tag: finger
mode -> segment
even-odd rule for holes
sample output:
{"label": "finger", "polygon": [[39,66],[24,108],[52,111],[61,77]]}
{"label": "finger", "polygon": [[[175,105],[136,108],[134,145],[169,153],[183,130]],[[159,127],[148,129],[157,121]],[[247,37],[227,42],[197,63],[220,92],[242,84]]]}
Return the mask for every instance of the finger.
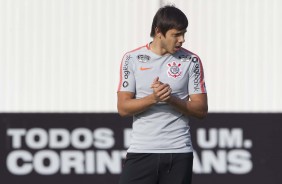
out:
{"label": "finger", "polygon": [[171,91],[169,91],[164,94],[159,98],[161,102],[162,101],[165,101],[169,99],[171,95]]}
{"label": "finger", "polygon": [[164,96],[172,95],[171,94],[172,90],[169,88],[168,88],[163,95]]}
{"label": "finger", "polygon": [[[166,87],[168,84],[164,84],[161,81],[158,81],[152,84],[151,84],[151,88],[159,88],[157,91],[159,91],[162,90],[164,87]],[[162,85],[162,86],[161,85]],[[160,86],[161,86],[161,87]],[[160,87],[160,88],[159,87]]]}
{"label": "finger", "polygon": [[151,85],[151,88],[153,88],[153,85],[157,84],[159,81],[159,77],[156,77],[153,81]]}
{"label": "finger", "polygon": [[153,83],[152,85],[151,83],[151,88],[157,88],[162,84],[158,83]]}
{"label": "finger", "polygon": [[161,100],[161,101],[165,102],[170,99],[170,96],[167,96],[167,97]]}
{"label": "finger", "polygon": [[156,77],[153,81],[153,83],[157,83],[155,82],[159,81],[159,77]]}
{"label": "finger", "polygon": [[167,93],[170,93],[170,89],[169,91],[170,87],[168,86],[166,86],[162,85],[162,86],[157,88],[156,90],[157,96],[161,97],[162,96]]}
{"label": "finger", "polygon": [[158,91],[167,90],[171,87],[167,84],[162,84],[158,87]]}

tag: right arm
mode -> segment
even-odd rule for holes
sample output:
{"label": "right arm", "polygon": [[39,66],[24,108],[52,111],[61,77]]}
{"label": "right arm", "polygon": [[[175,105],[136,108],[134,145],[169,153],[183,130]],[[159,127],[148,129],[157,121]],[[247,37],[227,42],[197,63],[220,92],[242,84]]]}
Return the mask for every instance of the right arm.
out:
{"label": "right arm", "polygon": [[[117,98],[118,98],[117,105],[118,113],[122,116],[131,116],[142,112],[146,110],[153,105],[167,97],[167,95],[170,96],[170,91],[168,94],[169,88],[168,90],[169,86],[164,84],[158,88],[152,88],[153,93],[149,95],[139,99],[135,99],[136,87],[134,74],[134,70],[133,57],[131,57],[130,53],[127,54],[125,54],[122,60],[120,68],[120,82],[118,87]],[[151,82],[156,83],[159,79],[158,77]]]}
{"label": "right arm", "polygon": [[130,116],[141,112],[147,109],[153,105],[157,102],[152,94],[140,99],[135,99],[134,97],[134,93],[130,92],[119,91],[117,95],[118,95],[118,102],[117,104],[118,112],[120,115],[121,116]]}
{"label": "right arm", "polygon": [[[165,84],[161,85],[157,88],[153,88],[153,93],[145,97],[138,99],[134,99],[135,94],[132,92],[122,91],[118,91],[117,96],[118,94],[118,100],[117,104],[118,112],[121,116],[132,116],[132,115],[140,113],[146,110],[150,107],[157,103],[157,102],[167,100],[165,99],[170,98],[171,90],[168,84]],[[153,82],[153,83],[158,80],[158,76]]]}

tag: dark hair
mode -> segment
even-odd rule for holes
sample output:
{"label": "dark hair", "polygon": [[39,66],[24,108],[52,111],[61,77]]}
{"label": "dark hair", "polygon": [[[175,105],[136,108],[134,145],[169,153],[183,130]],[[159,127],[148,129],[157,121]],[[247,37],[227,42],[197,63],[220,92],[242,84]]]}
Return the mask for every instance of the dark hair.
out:
{"label": "dark hair", "polygon": [[158,28],[164,36],[168,30],[173,29],[182,30],[187,28],[188,24],[188,20],[185,14],[180,10],[174,6],[172,5],[167,5],[165,6],[160,8],[155,15],[153,19],[150,36],[153,37],[155,36],[155,28]]}

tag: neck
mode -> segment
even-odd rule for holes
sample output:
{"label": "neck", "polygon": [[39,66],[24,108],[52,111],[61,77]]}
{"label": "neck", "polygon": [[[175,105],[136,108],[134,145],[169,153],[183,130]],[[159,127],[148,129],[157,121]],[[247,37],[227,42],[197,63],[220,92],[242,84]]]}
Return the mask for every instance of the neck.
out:
{"label": "neck", "polygon": [[154,39],[150,44],[149,47],[152,52],[158,55],[162,56],[166,54],[167,54],[169,53],[165,50],[167,49],[162,48],[161,44],[158,40]]}

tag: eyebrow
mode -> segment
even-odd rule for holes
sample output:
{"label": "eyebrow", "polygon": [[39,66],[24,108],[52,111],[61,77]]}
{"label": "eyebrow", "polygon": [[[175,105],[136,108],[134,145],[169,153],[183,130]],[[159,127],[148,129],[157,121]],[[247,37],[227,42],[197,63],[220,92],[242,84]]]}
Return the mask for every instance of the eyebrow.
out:
{"label": "eyebrow", "polygon": [[176,35],[183,34],[187,32],[187,30],[183,30],[179,31],[173,34]]}

